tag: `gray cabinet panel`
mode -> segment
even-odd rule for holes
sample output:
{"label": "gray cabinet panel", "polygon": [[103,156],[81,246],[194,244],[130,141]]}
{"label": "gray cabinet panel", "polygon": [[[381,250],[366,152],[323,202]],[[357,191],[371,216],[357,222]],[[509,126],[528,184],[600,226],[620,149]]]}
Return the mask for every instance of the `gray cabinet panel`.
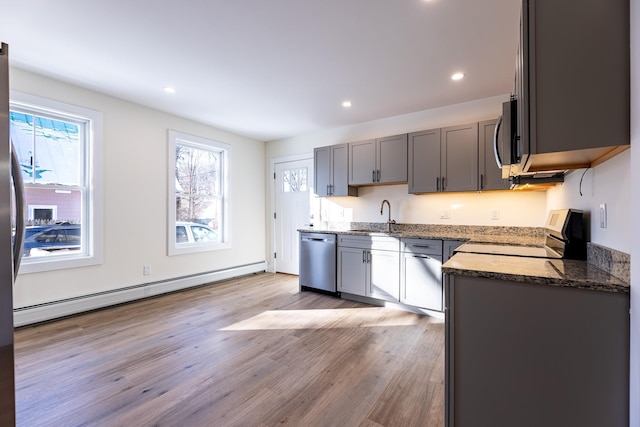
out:
{"label": "gray cabinet panel", "polygon": [[338,247],[337,256],[338,257],[337,264],[338,273],[337,276],[337,288],[339,292],[344,292],[356,295],[365,296],[366,290],[366,270],[368,265],[364,261],[365,251],[361,249],[344,247]]}
{"label": "gray cabinet panel", "polygon": [[330,195],[331,175],[331,150],[329,146],[316,148],[314,150],[314,156],[315,192],[316,195],[324,197]]}
{"label": "gray cabinet panel", "polygon": [[[495,159],[494,146],[494,133],[497,122],[497,120],[484,121],[479,123],[479,139],[478,143],[479,159],[479,191],[498,190],[505,190],[510,188],[509,180],[502,179],[502,171],[498,167]],[[499,153],[505,153],[499,145]],[[499,144],[503,141],[500,137],[498,140]]]}
{"label": "gray cabinet panel", "polygon": [[399,251],[388,251],[372,250],[369,252],[370,260],[370,276],[368,282],[367,296],[374,298],[395,302],[399,301],[400,286],[399,279]]}
{"label": "gray cabinet panel", "polygon": [[407,134],[402,134],[381,138],[349,143],[349,185],[363,185],[407,182]]}
{"label": "gray cabinet panel", "polygon": [[[629,124],[630,89],[629,46],[629,0],[560,1],[523,0],[520,40],[517,59],[515,92],[518,103],[520,150],[526,162],[523,171],[559,169],[581,163],[588,165],[602,156],[606,157],[616,147],[626,146],[630,143]],[[592,150],[588,152],[558,155],[575,150]],[[581,70],[574,74],[565,70]]]}
{"label": "gray cabinet panel", "polygon": [[348,185],[348,144],[340,144],[338,145],[331,146],[331,161],[332,165],[331,172],[332,184],[331,196],[357,196],[357,189]]}
{"label": "gray cabinet panel", "polygon": [[360,185],[371,184],[375,181],[376,158],[376,153],[375,140],[371,140],[361,141],[349,143],[349,185]]}
{"label": "gray cabinet panel", "polygon": [[440,174],[440,129],[432,129],[432,130],[410,133],[408,136],[408,183],[409,193],[426,193],[437,192]]}
{"label": "gray cabinet panel", "polygon": [[382,138],[376,140],[377,156],[377,169],[379,172],[377,183],[390,183],[407,182],[407,134],[393,136]]}
{"label": "gray cabinet panel", "polygon": [[447,285],[446,335],[447,415],[448,427],[473,425],[536,426],[629,426],[629,294],[622,294],[454,275]]}
{"label": "gray cabinet panel", "polygon": [[475,191],[478,187],[478,123],[472,123],[470,124],[443,128],[441,135],[441,190],[449,192],[460,191]]}
{"label": "gray cabinet panel", "polygon": [[339,144],[337,145],[314,148],[314,158],[315,194],[322,197],[329,196],[358,196],[357,188],[348,186],[348,170],[349,166],[348,159],[348,144]]}
{"label": "gray cabinet panel", "polygon": [[442,274],[441,270],[442,264],[442,257],[439,255],[430,255],[414,253],[403,253],[401,270],[402,282],[402,289],[401,302],[410,305],[438,311],[442,311]]}

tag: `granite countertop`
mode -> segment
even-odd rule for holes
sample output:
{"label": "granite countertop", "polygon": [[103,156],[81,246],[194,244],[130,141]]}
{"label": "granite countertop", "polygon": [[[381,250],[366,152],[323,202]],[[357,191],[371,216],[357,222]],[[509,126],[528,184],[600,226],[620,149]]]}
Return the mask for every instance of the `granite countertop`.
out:
{"label": "granite countertop", "polygon": [[443,273],[505,280],[526,283],[565,287],[611,292],[630,293],[630,285],[586,261],[508,256],[466,253],[457,253],[444,264],[442,269]]}
{"label": "granite countertop", "polygon": [[542,228],[528,227],[502,227],[480,226],[458,226],[407,224],[395,224],[392,232],[385,232],[386,223],[351,223],[347,226],[340,227],[332,226],[325,226],[301,229],[297,231],[314,233],[380,236],[382,235],[399,238],[435,239],[448,240],[454,240],[491,243],[497,243],[531,245],[541,245],[544,241],[544,232]]}

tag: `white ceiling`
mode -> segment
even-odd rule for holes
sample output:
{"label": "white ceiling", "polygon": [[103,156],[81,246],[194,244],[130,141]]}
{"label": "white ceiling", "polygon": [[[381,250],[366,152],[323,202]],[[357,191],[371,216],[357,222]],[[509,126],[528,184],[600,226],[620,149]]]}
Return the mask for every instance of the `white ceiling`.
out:
{"label": "white ceiling", "polygon": [[[513,84],[520,0],[181,0],[23,0],[6,2],[0,13],[0,40],[9,43],[11,65],[221,128],[238,134],[266,141],[409,113],[510,92]],[[467,75],[457,83],[449,78],[457,70]],[[164,86],[174,86],[177,92],[170,96],[163,91]],[[343,99],[354,102],[349,110],[341,106]]]}

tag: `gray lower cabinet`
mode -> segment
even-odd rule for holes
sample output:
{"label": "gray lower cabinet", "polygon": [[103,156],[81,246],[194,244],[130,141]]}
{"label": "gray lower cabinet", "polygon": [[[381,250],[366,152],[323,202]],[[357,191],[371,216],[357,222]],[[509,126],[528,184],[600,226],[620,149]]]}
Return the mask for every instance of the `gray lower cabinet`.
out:
{"label": "gray lower cabinet", "polygon": [[399,298],[399,239],[385,236],[370,236],[340,235],[338,239],[337,282],[338,291],[356,295],[397,302]]}
{"label": "gray lower cabinet", "polygon": [[418,239],[406,238],[401,241],[402,250],[401,259],[401,290],[400,301],[405,304],[436,311],[443,311],[444,298],[443,291],[443,283],[445,279],[442,273],[442,264],[452,256],[455,249],[464,242],[458,241],[434,239]]}
{"label": "gray lower cabinet", "polygon": [[349,185],[365,185],[399,183],[407,182],[407,134],[402,134],[387,137],[349,143]]}
{"label": "gray lower cabinet", "polygon": [[402,239],[401,276],[401,302],[408,305],[434,310],[442,311],[443,292],[442,281],[442,240]]}
{"label": "gray lower cabinet", "polygon": [[446,426],[487,426],[552,427],[557,426],[608,427],[629,425],[629,294],[608,292],[456,275],[446,282],[445,332],[446,336]]}

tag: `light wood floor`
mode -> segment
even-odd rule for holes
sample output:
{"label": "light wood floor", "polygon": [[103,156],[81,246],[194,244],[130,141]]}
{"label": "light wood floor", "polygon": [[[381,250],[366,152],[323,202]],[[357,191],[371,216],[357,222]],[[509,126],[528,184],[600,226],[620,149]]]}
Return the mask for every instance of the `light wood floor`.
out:
{"label": "light wood floor", "polygon": [[15,335],[17,420],[19,426],[276,426],[444,426],[444,326],[441,320],[343,300],[311,292],[298,293],[297,276],[264,273],[17,330]]}

